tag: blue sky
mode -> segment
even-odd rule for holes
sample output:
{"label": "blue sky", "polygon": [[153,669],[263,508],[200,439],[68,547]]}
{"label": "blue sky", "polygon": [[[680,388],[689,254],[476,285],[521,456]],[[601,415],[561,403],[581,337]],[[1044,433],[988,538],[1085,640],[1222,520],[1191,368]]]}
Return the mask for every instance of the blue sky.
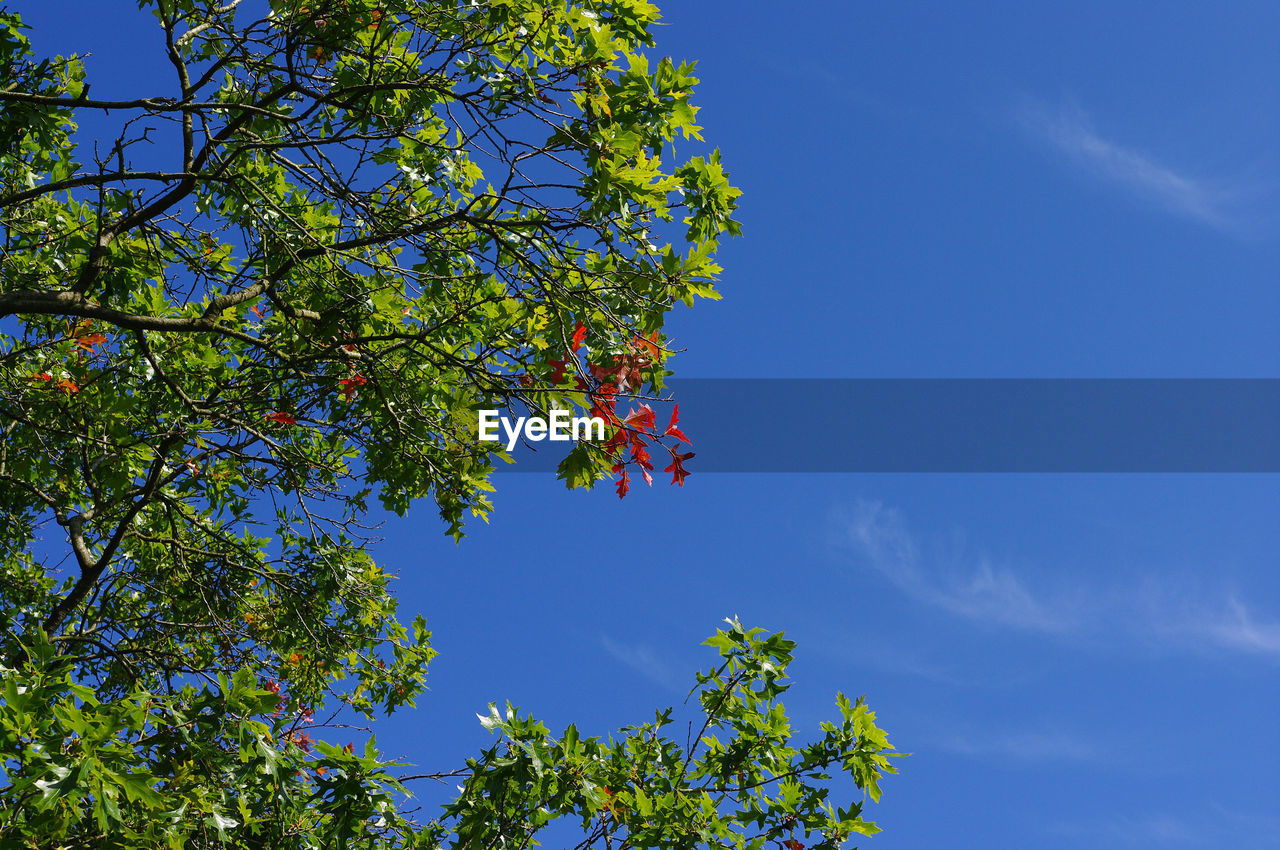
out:
{"label": "blue sky", "polygon": [[[609,494],[562,493],[541,476],[501,476],[495,518],[458,547],[424,538],[419,523],[389,523],[383,558],[401,561],[405,599],[428,612],[440,648],[430,700],[400,728],[451,729],[441,753],[482,740],[469,711],[508,698],[558,724],[586,716],[599,731],[642,717],[646,705],[679,702],[706,653],[695,645],[725,614],[787,632],[800,643],[791,704],[801,728],[815,728],[836,690],[866,694],[907,759],[872,813],[886,832],[860,846],[916,850],[947,847],[1266,848],[1279,846],[1280,577],[1279,482],[1274,475],[991,475],[709,475],[690,478],[683,491],[635,492],[620,504]],[[744,237],[725,249],[724,301],[676,314],[682,375],[701,377],[1274,377],[1280,374],[1280,62],[1280,8],[1273,5],[1003,4],[778,4],[666,3],[662,52],[700,59],[702,120],[743,191]]]}
{"label": "blue sky", "polygon": [[[548,475],[502,475],[494,519],[455,548],[426,504],[386,524],[376,555],[397,570],[405,612],[425,612],[441,653],[418,711],[396,715],[379,735],[384,748],[431,769],[448,767],[489,740],[474,716],[490,701],[512,700],[558,728],[571,721],[597,734],[650,716],[652,708],[679,702],[708,653],[696,645],[727,615],[786,632],[800,643],[790,704],[801,729],[816,729],[837,690],[866,695],[899,748],[912,752],[870,813],[886,832],[860,846],[906,850],[946,847],[1267,848],[1280,846],[1280,733],[1274,720],[1280,707],[1280,483],[1275,475],[693,475],[683,489],[568,494]],[[674,315],[683,376],[705,377],[1280,377],[1280,7],[1273,3],[783,4],[671,1],[658,52],[700,61],[702,121],[741,188],[744,236],[723,250],[725,300]],[[104,46],[101,4],[45,3],[26,14],[49,50],[96,50],[89,65],[97,96],[139,72],[128,37]]]}

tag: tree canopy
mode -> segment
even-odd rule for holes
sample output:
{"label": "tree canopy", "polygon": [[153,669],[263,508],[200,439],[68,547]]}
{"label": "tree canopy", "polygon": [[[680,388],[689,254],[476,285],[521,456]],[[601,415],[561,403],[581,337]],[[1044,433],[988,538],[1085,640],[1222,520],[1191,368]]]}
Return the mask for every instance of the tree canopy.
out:
{"label": "tree canopy", "polygon": [[627,395],[661,392],[672,354],[663,321],[675,304],[715,296],[717,240],[736,233],[736,196],[716,150],[698,154],[693,65],[647,58],[658,11],[644,0],[429,2],[425,0],[142,0],[158,22],[147,41],[172,71],[146,92],[95,91],[81,57],[38,57],[17,12],[0,10],[0,537],[0,842],[17,847],[522,846],[553,818],[580,818],[584,844],[762,846],[817,832],[825,847],[870,828],[852,808],[830,808],[822,778],[834,769],[874,795],[888,745],[865,705],[839,700],[840,717],[816,743],[796,748],[779,703],[790,642],[734,623],[711,640],[722,661],[696,685],[706,732],[682,748],[663,734],[670,714],[606,740],[549,732],[512,709],[485,721],[505,742],[456,770],[464,789],[439,817],[417,824],[400,813],[406,790],[373,742],[344,748],[322,740],[325,710],[373,717],[415,703],[433,652],[423,619],[400,624],[386,570],[372,558],[363,523],[370,497],[402,515],[417,498],[433,501],[452,535],[490,508],[485,494],[502,446],[477,440],[476,411],[489,407],[574,408],[607,418],[608,441],[574,446],[559,468],[571,488],[614,476],[622,496],[633,473],[651,481],[656,453],[682,483],[688,438]]}

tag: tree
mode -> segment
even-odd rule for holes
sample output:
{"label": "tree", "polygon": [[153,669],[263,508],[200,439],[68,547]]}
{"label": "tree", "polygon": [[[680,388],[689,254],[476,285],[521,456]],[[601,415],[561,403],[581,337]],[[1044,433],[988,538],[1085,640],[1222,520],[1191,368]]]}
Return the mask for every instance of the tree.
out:
{"label": "tree", "polygon": [[[370,737],[360,748],[325,743],[314,715],[328,709],[368,718],[415,703],[433,652],[421,617],[404,626],[360,525],[371,496],[402,515],[415,498],[431,498],[455,537],[469,514],[483,517],[498,445],[476,440],[476,410],[494,406],[589,410],[609,420],[609,439],[575,446],[560,467],[567,485],[588,487],[612,473],[623,496],[633,471],[650,481],[654,452],[668,451],[675,483],[687,474],[675,415],[662,431],[648,405],[620,408],[627,394],[661,392],[671,354],[662,321],[674,304],[714,295],[716,240],[737,233],[735,197],[716,152],[677,161],[675,142],[698,141],[692,65],[646,59],[658,10],[643,0],[432,2],[425,0],[145,0],[173,78],[135,96],[95,97],[78,56],[37,59],[17,13],[0,11],[0,225],[0,411],[5,439],[0,450],[0,677],[0,840],[8,847],[174,847],[521,846],[552,818],[581,818],[585,846],[795,845],[812,830],[830,847],[870,825],[825,803],[824,773],[834,768],[874,795],[889,747],[869,710],[840,698],[840,718],[817,743],[794,749],[779,696],[792,644],[733,623],[711,640],[722,660],[696,687],[705,734],[682,748],[663,735],[669,713],[606,742],[568,730],[559,738],[510,708],[486,721],[505,741],[458,771],[464,790],[439,819],[417,826],[399,811],[405,789]],[[66,537],[67,571],[41,533]]]}

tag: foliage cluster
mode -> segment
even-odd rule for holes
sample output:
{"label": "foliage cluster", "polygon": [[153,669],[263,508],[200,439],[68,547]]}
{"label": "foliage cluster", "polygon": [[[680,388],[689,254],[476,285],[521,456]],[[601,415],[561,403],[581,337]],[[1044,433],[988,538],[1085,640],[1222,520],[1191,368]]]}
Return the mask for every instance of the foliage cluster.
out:
{"label": "foliage cluster", "polygon": [[560,468],[569,486],[588,486],[613,473],[623,494],[634,471],[649,480],[654,453],[669,452],[675,481],[687,475],[676,419],[661,432],[649,407],[619,408],[627,394],[661,392],[671,353],[663,321],[674,305],[715,296],[717,241],[737,232],[735,190],[714,151],[681,159],[675,149],[699,143],[692,65],[646,57],[659,13],[645,0],[473,0],[141,0],[169,76],[136,96],[97,96],[80,57],[38,58],[17,12],[0,10],[0,717],[0,844],[6,847],[194,847],[523,846],[550,819],[581,816],[585,844],[758,846],[811,830],[832,846],[865,827],[855,809],[826,808],[822,772],[834,767],[873,793],[887,744],[863,705],[846,703],[819,743],[795,749],[777,697],[790,644],[733,626],[714,640],[724,663],[700,683],[707,732],[682,750],[663,736],[667,716],[606,741],[550,733],[512,710],[487,721],[505,742],[460,770],[464,790],[437,821],[416,825],[402,813],[404,787],[375,746],[326,743],[316,713],[373,718],[415,703],[433,652],[423,620],[401,624],[386,569],[371,557],[364,521],[371,496],[401,515],[418,499],[430,499],[456,537],[468,516],[486,516],[497,446],[476,440],[477,409],[571,407],[608,416],[613,433],[606,445],[575,447]]}

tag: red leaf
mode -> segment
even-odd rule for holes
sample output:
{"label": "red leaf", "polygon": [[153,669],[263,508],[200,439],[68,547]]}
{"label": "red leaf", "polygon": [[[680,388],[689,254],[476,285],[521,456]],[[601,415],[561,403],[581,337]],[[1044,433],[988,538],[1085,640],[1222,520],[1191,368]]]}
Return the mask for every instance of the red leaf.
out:
{"label": "red leaf", "polygon": [[585,338],[587,332],[587,328],[580,324],[576,326],[573,336],[572,334],[571,348],[573,352],[577,352],[581,346]]}
{"label": "red leaf", "polygon": [[614,376],[612,370],[604,367],[599,364],[593,363],[589,365],[589,370],[592,378],[600,384],[602,390],[612,382]]}
{"label": "red leaf", "polygon": [[76,337],[75,344],[84,351],[92,352],[95,346],[106,342],[108,338],[104,335],[99,333]]}
{"label": "red leaf", "polygon": [[286,413],[280,412],[272,412],[265,415],[263,418],[270,421],[286,425],[298,425],[297,420],[292,416]]}
{"label": "red leaf", "polygon": [[636,430],[647,431],[654,428],[656,419],[654,411],[646,404],[640,404],[638,408],[634,408],[623,420],[625,425]]}
{"label": "red leaf", "polygon": [[678,416],[678,402],[673,408],[671,419],[669,424],[664,432],[664,436],[673,436],[678,440],[690,445],[692,443],[677,426]]}
{"label": "red leaf", "polygon": [[631,448],[631,452],[632,460],[645,469],[652,469],[652,464],[650,463],[651,457],[645,448],[643,444],[633,441]]}
{"label": "red leaf", "polygon": [[288,740],[300,748],[305,752],[310,752],[311,746],[314,741],[306,732],[294,732],[287,736]]}
{"label": "red leaf", "polygon": [[593,404],[589,415],[594,418],[598,418],[602,419],[608,424],[617,424],[618,421],[616,416],[610,409],[603,407],[597,402]]}
{"label": "red leaf", "polygon": [[367,378],[357,372],[353,372],[348,378],[339,381],[340,391],[345,401],[350,401],[360,386],[367,384]]}
{"label": "red leaf", "polygon": [[588,397],[592,405],[590,412],[590,416],[600,418],[611,424],[617,425],[620,421],[613,409],[615,405],[613,392],[605,392],[602,387],[600,391],[590,392]]}
{"label": "red leaf", "polygon": [[617,493],[620,499],[625,497],[629,491],[629,476],[626,470],[623,469],[616,485]]}
{"label": "red leaf", "polygon": [[653,482],[652,475],[650,471],[649,471],[651,467],[642,467],[642,471],[641,469],[643,479],[647,485],[651,487]]}
{"label": "red leaf", "polygon": [[47,372],[40,372],[31,376],[31,380],[47,382],[52,381],[52,376]]}
{"label": "red leaf", "polygon": [[612,407],[617,405],[616,397],[618,393],[618,389],[610,383],[604,382],[595,392],[595,394]]}
{"label": "red leaf", "polygon": [[647,338],[638,336],[633,339],[633,347],[647,351],[653,360],[660,360],[661,350],[657,343],[657,338],[658,332],[654,330]]}
{"label": "red leaf", "polygon": [[628,438],[626,430],[621,429],[616,429],[610,439],[603,444],[603,448],[607,451],[613,449],[624,446],[628,443]]}
{"label": "red leaf", "polygon": [[552,372],[549,376],[549,382],[553,385],[558,385],[564,381],[567,364],[567,359],[551,360],[549,364],[552,368]]}
{"label": "red leaf", "polygon": [[65,378],[58,381],[55,386],[68,394],[74,394],[79,392],[80,388],[75,382],[67,378]]}
{"label": "red leaf", "polygon": [[663,470],[666,472],[672,472],[673,476],[671,484],[683,486],[683,481],[690,473],[684,468],[683,463],[695,456],[695,452],[689,452],[682,454],[677,453],[671,449],[672,463]]}
{"label": "red leaf", "polygon": [[633,386],[638,386],[641,381],[632,381],[652,362],[638,354],[630,355],[614,355],[613,365],[608,367],[600,367],[596,370],[598,378],[603,381],[607,378],[610,383],[614,383],[624,392]]}

